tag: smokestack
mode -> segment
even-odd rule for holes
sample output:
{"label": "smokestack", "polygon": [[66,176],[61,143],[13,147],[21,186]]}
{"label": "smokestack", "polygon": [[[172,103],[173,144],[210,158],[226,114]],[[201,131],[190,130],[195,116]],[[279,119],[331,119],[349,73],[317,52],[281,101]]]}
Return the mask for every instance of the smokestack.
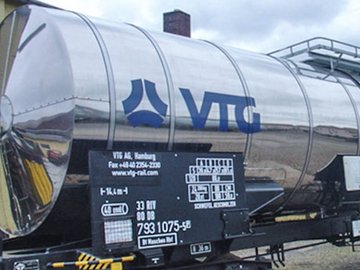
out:
{"label": "smokestack", "polygon": [[174,11],[165,13],[163,15],[163,31],[169,33],[180,35],[188,37],[191,37],[191,20],[190,15],[180,10],[176,9]]}

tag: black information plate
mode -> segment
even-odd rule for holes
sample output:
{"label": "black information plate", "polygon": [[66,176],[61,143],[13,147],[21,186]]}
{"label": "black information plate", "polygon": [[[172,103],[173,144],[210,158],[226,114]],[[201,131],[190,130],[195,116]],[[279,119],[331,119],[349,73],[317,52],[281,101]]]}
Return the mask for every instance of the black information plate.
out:
{"label": "black information plate", "polygon": [[[238,217],[243,215],[243,209],[246,205],[243,175],[243,159],[241,154],[205,153],[142,152],[114,151],[91,151],[90,156],[90,173],[92,200],[92,222],[93,244],[97,250],[129,249],[134,251],[173,246],[216,241],[229,238],[229,233],[235,235],[245,233],[238,222]],[[201,247],[193,246],[193,252],[198,253]],[[206,249],[212,248],[206,243]]]}

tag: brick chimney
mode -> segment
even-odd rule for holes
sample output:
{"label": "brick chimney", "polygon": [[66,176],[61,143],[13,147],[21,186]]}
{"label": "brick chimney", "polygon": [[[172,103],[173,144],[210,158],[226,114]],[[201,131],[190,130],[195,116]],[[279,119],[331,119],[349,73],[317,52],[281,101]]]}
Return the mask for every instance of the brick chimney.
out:
{"label": "brick chimney", "polygon": [[163,15],[163,31],[169,33],[180,35],[188,37],[191,37],[191,20],[190,15],[180,10],[176,9],[174,11],[165,13]]}

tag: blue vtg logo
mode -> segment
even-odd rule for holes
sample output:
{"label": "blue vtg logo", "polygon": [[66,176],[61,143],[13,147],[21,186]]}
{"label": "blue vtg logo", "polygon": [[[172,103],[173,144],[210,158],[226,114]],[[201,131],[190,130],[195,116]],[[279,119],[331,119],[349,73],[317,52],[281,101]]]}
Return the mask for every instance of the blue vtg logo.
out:
{"label": "blue vtg logo", "polygon": [[[155,127],[160,127],[163,122],[166,115],[167,109],[168,106],[163,102],[157,94],[155,86],[155,83],[151,82],[147,80],[144,80],[144,85],[141,79],[131,81],[132,86],[132,90],[130,95],[127,99],[122,102],[125,114],[129,122],[132,126],[136,127],[140,125],[147,125]],[[143,99],[144,91],[143,84],[145,87],[145,91],[150,102],[156,113],[148,110],[135,110],[140,104]]]}
{"label": "blue vtg logo", "polygon": [[219,104],[219,131],[228,131],[228,105],[236,105],[234,110],[236,122],[239,130],[245,133],[252,133],[260,131],[260,115],[256,113],[253,113],[253,123],[246,122],[244,116],[244,112],[247,106],[251,106],[255,107],[255,102],[254,98],[231,95],[209,92],[205,91],[201,108],[198,110],[192,95],[189,89],[181,88],[180,87],[180,91],[184,99],[191,116],[194,129],[204,129],[206,121],[208,118],[212,104]]}
{"label": "blue vtg logo", "polygon": [[[214,104],[218,104],[219,108],[219,131],[227,131],[229,126],[228,113],[228,106],[231,105],[234,107],[234,113],[237,125],[240,131],[248,134],[258,132],[260,131],[260,114],[256,113],[252,113],[252,123],[248,123],[244,117],[244,113],[248,106],[252,107],[256,106],[254,98],[217,93],[205,91],[201,106],[198,110],[190,90],[185,88],[178,88],[183,98],[190,115],[194,129],[204,129],[212,106]],[[163,102],[157,94],[154,82],[139,79],[131,81],[132,85],[132,90],[130,96],[122,102],[126,116],[130,124],[135,127],[143,125],[158,127],[164,122],[168,106]],[[144,95],[144,89],[143,84],[145,87],[145,91],[154,111],[144,110],[135,110],[139,107]]]}

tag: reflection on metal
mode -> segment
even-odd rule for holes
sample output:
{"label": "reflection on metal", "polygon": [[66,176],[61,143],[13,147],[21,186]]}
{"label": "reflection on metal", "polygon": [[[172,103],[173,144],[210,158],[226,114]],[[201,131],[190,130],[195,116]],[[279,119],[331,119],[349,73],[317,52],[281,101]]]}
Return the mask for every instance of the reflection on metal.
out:
{"label": "reflection on metal", "polygon": [[1,148],[0,189],[0,229],[8,237],[21,236],[29,233],[38,227],[50,212],[60,192],[65,175],[69,159],[74,119],[73,111],[74,107],[72,74],[69,59],[66,54],[66,47],[57,27],[48,20],[46,14],[40,11],[33,10],[29,7],[22,7],[10,15],[2,24],[0,30],[0,56],[0,78],[3,89],[0,98],[0,144]]}
{"label": "reflection on metal", "polygon": [[108,88],[108,92],[110,103],[110,120],[108,132],[107,145],[107,149],[112,149],[115,133],[115,114],[116,110],[115,93],[115,86],[113,70],[111,60],[108,51],[101,34],[94,23],[85,16],[77,13],[74,13],[78,16],[86,23],[91,30],[98,44],[101,55],[103,59],[103,62],[106,72]]}
{"label": "reflection on metal", "polygon": [[307,146],[304,166],[303,166],[301,174],[299,177],[299,179],[295,185],[293,189],[285,199],[284,201],[278,210],[278,211],[284,209],[286,206],[292,199],[294,195],[300,187],[305,179],[306,171],[309,165],[312,147],[313,137],[313,115],[310,101],[305,88],[301,81],[294,70],[290,67],[287,62],[282,59],[278,58],[275,58],[287,68],[298,84],[304,97],[308,115],[309,115],[309,133],[308,131],[309,136],[308,140],[309,142]]}
{"label": "reflection on metal", "polygon": [[37,204],[44,206],[50,203],[52,198],[53,190],[52,183],[49,178],[43,165],[40,164],[35,161],[31,161],[24,158],[24,162],[25,168],[29,176],[31,185],[34,190],[34,194],[37,202],[39,203]]}
{"label": "reflection on metal", "polygon": [[32,39],[36,37],[36,35],[38,35],[44,28],[45,30],[46,24],[44,24],[46,23],[42,24],[34,31],[30,34],[28,36],[19,46],[17,50],[17,51],[21,53],[21,52]]}
{"label": "reflection on metal", "polygon": [[166,83],[169,95],[170,118],[169,135],[168,146],[167,148],[170,152],[173,148],[174,141],[175,125],[175,112],[174,105],[175,107],[174,96],[174,85],[170,69],[165,57],[159,45],[156,41],[146,30],[134,25],[130,24],[128,25],[130,25],[137,29],[145,35],[156,51],[159,57],[164,73],[166,79]]}
{"label": "reflection on metal", "polygon": [[[25,235],[36,229],[48,215],[57,199],[68,170],[75,175],[86,174],[88,150],[92,148],[120,147],[125,149],[227,152],[246,152],[246,177],[248,181],[276,181],[286,194],[262,209],[276,210],[286,202],[285,209],[317,208],[321,184],[314,179],[316,173],[339,153],[358,154],[359,140],[360,77],[356,74],[358,55],[358,47],[339,48],[339,42],[330,42],[327,47],[312,47],[312,40],[296,53],[294,47],[288,49],[291,55],[287,58],[278,59],[282,53],[267,55],[253,53],[162,33],[151,33],[127,24],[118,24],[89,18],[69,12],[29,6],[24,6],[14,12],[0,26],[0,83],[2,90],[0,101],[0,143],[1,147],[0,190],[0,230],[9,237]],[[138,125],[131,125],[125,113],[124,102],[127,106],[162,117],[158,127],[145,119]],[[151,82],[151,91],[137,91],[138,95],[131,100],[132,82]],[[318,54],[328,50],[333,49],[333,61],[326,64]],[[154,110],[154,97],[162,102],[164,110]],[[345,69],[351,76],[336,69]],[[71,151],[72,143],[77,151]],[[245,104],[234,104],[238,100]],[[356,56],[350,64],[350,57]]]}
{"label": "reflection on metal", "polygon": [[11,203],[11,199],[12,193],[9,191],[11,183],[6,182],[7,178],[7,174],[6,169],[8,168],[5,163],[4,158],[1,154],[0,156],[0,191],[0,211],[1,215],[0,222],[0,227],[2,230],[9,231],[16,231],[17,226],[16,225],[13,214],[13,206]]}
{"label": "reflection on metal", "polygon": [[359,111],[355,100],[354,99],[353,95],[352,95],[348,86],[344,83],[342,81],[340,78],[334,77],[339,84],[343,87],[351,102],[351,104],[353,108],[356,120],[357,128],[357,138],[358,136],[357,149],[356,154],[359,155],[360,147],[360,120]]}
{"label": "reflection on metal", "polygon": [[9,40],[7,44],[5,52],[3,49],[2,59],[3,57],[3,61],[5,61],[1,68],[2,81],[1,86],[1,92],[0,94],[4,94],[4,92],[9,71],[10,67],[11,55],[11,50],[13,38],[14,29],[15,25],[16,13],[14,13],[10,16],[11,20],[9,19],[7,20],[10,25],[10,28],[8,25],[9,30],[8,34]]}
{"label": "reflection on metal", "polygon": [[[238,76],[244,90],[245,96],[251,96],[250,92],[243,74],[242,73],[238,65],[233,57],[222,47],[214,43],[207,41],[208,42],[220,50],[229,60],[233,66]],[[247,136],[247,140],[246,138],[247,143],[245,147],[244,154],[245,159],[247,159],[250,148],[252,137],[252,133],[248,133]],[[252,117],[253,113],[252,107],[247,104],[249,106],[245,107],[247,108],[248,123],[252,123],[252,119],[249,118]]]}
{"label": "reflection on metal", "polygon": [[10,130],[13,123],[13,111],[11,102],[7,96],[3,95],[4,96],[0,96],[0,139],[3,140]]}

